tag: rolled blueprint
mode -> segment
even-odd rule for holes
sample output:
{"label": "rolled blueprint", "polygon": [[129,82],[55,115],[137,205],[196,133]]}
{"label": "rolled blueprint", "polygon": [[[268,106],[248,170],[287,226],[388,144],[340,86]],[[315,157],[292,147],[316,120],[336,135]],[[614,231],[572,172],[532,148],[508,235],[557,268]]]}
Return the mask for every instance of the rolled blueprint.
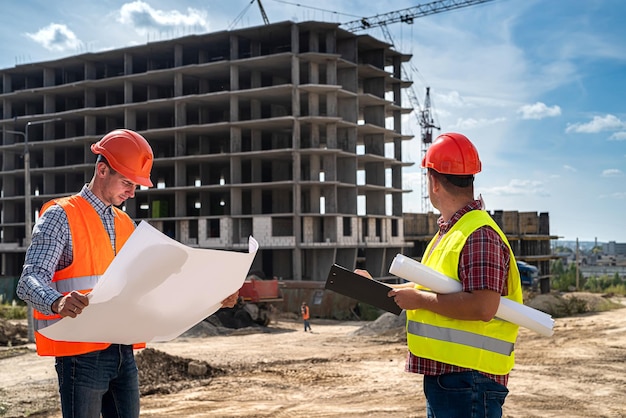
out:
{"label": "rolled blueprint", "polygon": [[[425,287],[437,293],[444,294],[458,292],[462,290],[462,286],[460,282],[442,274],[412,259],[401,254],[397,254],[392,262],[389,272],[399,277]],[[511,322],[529,329],[545,336],[553,336],[553,331],[554,321],[550,315],[525,305],[516,302],[501,296],[500,304],[495,316],[499,318]]]}

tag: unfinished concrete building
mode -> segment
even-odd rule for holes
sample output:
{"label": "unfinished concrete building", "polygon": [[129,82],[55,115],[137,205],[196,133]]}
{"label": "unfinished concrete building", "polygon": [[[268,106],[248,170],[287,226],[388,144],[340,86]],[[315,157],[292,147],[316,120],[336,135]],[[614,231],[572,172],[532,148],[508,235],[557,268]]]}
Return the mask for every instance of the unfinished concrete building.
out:
{"label": "unfinished concrete building", "polygon": [[[401,79],[401,64],[410,58],[369,35],[362,36],[340,29],[337,24],[316,22],[283,22],[265,26],[191,36],[110,51],[87,54],[0,70],[1,239],[2,275],[19,277],[29,234],[25,232],[37,216],[37,209],[47,200],[77,192],[92,177],[95,158],[89,147],[111,129],[123,127],[139,131],[152,145],[156,156],[151,178],[157,187],[139,190],[124,208],[133,219],[146,221],[183,244],[195,247],[247,251],[250,234],[261,244],[253,268],[282,279],[324,281],[333,262],[350,268],[361,267],[384,277],[393,257],[405,249],[402,203],[402,168],[412,163],[402,162],[402,142],[412,138],[402,134],[401,115],[411,111],[401,104],[401,92],[410,82]],[[24,160],[25,141],[28,145],[29,165]]]}

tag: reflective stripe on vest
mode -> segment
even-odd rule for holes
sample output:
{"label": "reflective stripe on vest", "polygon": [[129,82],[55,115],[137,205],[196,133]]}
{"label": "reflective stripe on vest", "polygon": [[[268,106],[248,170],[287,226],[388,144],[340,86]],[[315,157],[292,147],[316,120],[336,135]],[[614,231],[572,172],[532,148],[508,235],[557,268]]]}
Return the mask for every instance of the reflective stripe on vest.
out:
{"label": "reflective stripe on vest", "polygon": [[33,324],[36,331],[38,330],[46,327],[52,325],[60,320],[62,318],[56,314],[56,318],[47,320],[45,319],[34,319]]}
{"label": "reflective stripe on vest", "polygon": [[101,276],[99,275],[92,275],[94,276],[89,276],[70,278],[51,282],[51,287],[55,288],[59,292],[63,294],[69,293],[73,290],[79,290],[92,289],[96,284]]}
{"label": "reflective stripe on vest", "polygon": [[[74,290],[80,290],[84,291],[91,290],[95,285],[101,276],[97,275],[98,276],[88,276],[52,281],[50,285],[53,288],[64,295],[69,293]],[[34,321],[33,325],[36,332],[37,331],[58,322],[61,318],[59,314],[46,315],[36,310],[33,313]]]}
{"label": "reflective stripe on vest", "polygon": [[410,334],[442,341],[447,341],[468,346],[493,352],[502,355],[509,356],[514,350],[514,344],[506,341],[465,331],[439,327],[432,325],[409,321],[408,323],[407,330]]}

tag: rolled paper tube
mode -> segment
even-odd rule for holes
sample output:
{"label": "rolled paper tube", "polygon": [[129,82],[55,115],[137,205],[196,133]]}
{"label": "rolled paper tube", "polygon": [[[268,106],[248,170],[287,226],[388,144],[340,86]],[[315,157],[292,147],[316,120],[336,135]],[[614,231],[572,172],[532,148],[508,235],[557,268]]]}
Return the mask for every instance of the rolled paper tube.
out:
{"label": "rolled paper tube", "polygon": [[[401,254],[397,254],[392,262],[389,272],[399,277],[427,288],[437,293],[444,294],[459,292],[463,289],[460,282],[442,274],[412,259]],[[511,322],[529,329],[545,336],[553,336],[553,331],[554,321],[550,315],[530,307],[503,297],[501,297],[500,303],[496,315],[499,318]]]}

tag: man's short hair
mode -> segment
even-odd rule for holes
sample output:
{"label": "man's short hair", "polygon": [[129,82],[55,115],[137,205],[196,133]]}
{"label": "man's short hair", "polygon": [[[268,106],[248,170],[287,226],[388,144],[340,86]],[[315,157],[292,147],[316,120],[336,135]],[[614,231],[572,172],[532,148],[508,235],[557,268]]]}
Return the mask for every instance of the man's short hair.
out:
{"label": "man's short hair", "polygon": [[463,188],[469,187],[469,186],[473,184],[474,179],[474,175],[454,175],[446,174],[445,177],[450,183],[458,187]]}
{"label": "man's short hair", "polygon": [[102,162],[107,165],[112,175],[117,173],[111,166],[106,158],[102,154],[98,154],[96,164],[100,162]]}
{"label": "man's short hair", "polygon": [[465,188],[470,187],[473,183],[474,179],[474,175],[460,175],[446,174],[440,173],[433,169],[429,167],[429,172],[433,175],[437,176],[440,181],[443,179],[450,184],[457,187],[461,188]]}

